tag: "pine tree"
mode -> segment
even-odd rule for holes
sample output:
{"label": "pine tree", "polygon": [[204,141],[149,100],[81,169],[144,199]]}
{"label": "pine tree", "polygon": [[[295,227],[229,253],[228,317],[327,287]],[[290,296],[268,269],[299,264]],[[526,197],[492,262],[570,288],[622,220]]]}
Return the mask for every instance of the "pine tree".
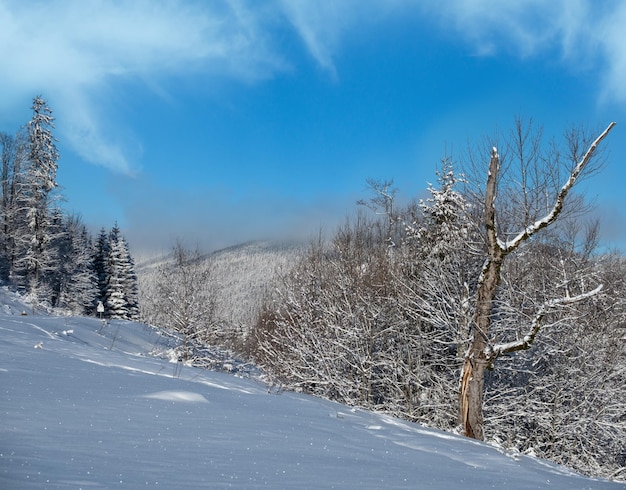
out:
{"label": "pine tree", "polygon": [[126,241],[121,235],[119,229],[116,224],[111,231],[108,238],[108,253],[105,270],[106,278],[106,287],[104,298],[105,314],[111,318],[124,319],[137,319],[139,314],[137,278],[134,269],[134,263],[130,255]]}
{"label": "pine tree", "polygon": [[104,305],[106,301],[107,281],[107,264],[109,252],[109,236],[104,227],[100,231],[97,241],[94,248],[93,259],[93,269],[96,276],[97,286],[97,291],[96,302],[100,302]]}
{"label": "pine tree", "polygon": [[463,178],[455,174],[452,163],[449,159],[443,158],[441,170],[436,172],[438,187],[429,184],[428,190],[430,197],[425,201],[420,201],[419,205],[423,219],[423,223],[408,226],[407,233],[409,240],[417,239],[422,249],[421,254],[422,261],[429,257],[436,260],[444,260],[452,253],[456,253],[465,248],[468,240],[470,223],[468,219],[468,213],[469,207],[464,197],[457,189],[458,185],[463,182]]}
{"label": "pine tree", "polygon": [[98,293],[98,285],[93,262],[93,247],[92,240],[85,226],[77,215],[64,218],[64,231],[63,238],[60,242],[60,264],[58,274],[59,279],[57,301],[58,306],[68,308],[76,314],[85,314],[93,311]]}
{"label": "pine tree", "polygon": [[54,267],[50,244],[52,198],[51,193],[57,186],[56,180],[57,162],[59,156],[52,131],[54,127],[54,117],[45,100],[38,96],[33,99],[33,118],[27,123],[28,141],[28,160],[18,204],[20,211],[19,221],[16,226],[16,245],[17,253],[16,268],[20,282],[24,285],[29,286],[32,292],[43,295],[40,290],[43,285],[43,279]]}

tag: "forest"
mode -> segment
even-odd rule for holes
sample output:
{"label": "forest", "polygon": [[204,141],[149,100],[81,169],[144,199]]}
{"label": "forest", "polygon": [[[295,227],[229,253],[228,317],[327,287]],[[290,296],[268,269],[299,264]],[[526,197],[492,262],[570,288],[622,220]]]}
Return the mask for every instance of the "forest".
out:
{"label": "forest", "polygon": [[[580,128],[568,129],[560,139],[548,139],[532,120],[515,119],[510,132],[487,138],[455,159],[445,155],[426,198],[399,205],[393,180],[367,180],[372,194],[357,203],[354,214],[327,237],[321,232],[305,246],[279,248],[273,253],[247,252],[226,266],[219,256],[188,249],[182,240],[174,244],[170,255],[138,271],[117,225],[93,239],[79,216],[63,214],[55,178],[59,156],[54,142],[52,112],[41,97],[34,98],[32,119],[14,135],[0,134],[2,157],[0,280],[43,305],[80,315],[97,315],[100,302],[107,318],[140,319],[179,340],[179,362],[210,367],[217,352],[226,352],[259,368],[273,391],[294,390],[391,415],[535,455],[588,474],[626,482],[626,258],[601,246],[598,221],[590,218],[590,205],[576,191],[580,182],[602,170],[607,158],[602,144],[615,124],[592,134]],[[233,295],[232,276],[241,276],[239,293]]]}
{"label": "forest", "polygon": [[14,134],[0,133],[0,156],[2,164],[0,179],[0,280],[29,296],[34,304],[62,309],[75,314],[96,314],[100,303],[106,318],[137,319],[139,315],[137,280],[128,246],[116,224],[108,232],[103,228],[95,241],[78,214],[66,214],[60,206],[62,199],[56,179],[59,156],[54,135],[54,117],[46,101],[40,95],[33,99],[32,118]]}

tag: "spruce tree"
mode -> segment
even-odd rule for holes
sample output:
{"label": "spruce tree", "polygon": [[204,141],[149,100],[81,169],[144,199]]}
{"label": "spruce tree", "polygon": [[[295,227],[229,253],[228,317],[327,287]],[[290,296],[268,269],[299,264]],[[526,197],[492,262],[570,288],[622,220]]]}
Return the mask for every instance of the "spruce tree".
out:
{"label": "spruce tree", "polygon": [[94,248],[93,259],[93,269],[96,276],[97,286],[97,291],[96,302],[102,302],[103,306],[106,302],[107,280],[107,264],[109,252],[109,237],[104,227],[102,228],[99,234]]}
{"label": "spruce tree", "polygon": [[54,118],[51,110],[44,99],[39,96],[33,99],[33,116],[27,125],[28,139],[28,159],[18,205],[20,211],[19,222],[16,227],[16,267],[20,283],[30,288],[32,292],[44,297],[45,293],[42,289],[44,276],[54,269],[54,259],[50,245],[52,227],[51,218],[52,200],[51,193],[57,186],[56,180],[57,164],[59,156],[52,131],[54,127]]}
{"label": "spruce tree", "polygon": [[58,306],[68,308],[76,314],[90,313],[94,310],[98,293],[98,285],[93,262],[93,247],[92,240],[85,226],[77,215],[64,218],[64,233],[60,242],[60,264],[58,274],[59,279],[58,288]]}
{"label": "spruce tree", "polygon": [[139,315],[138,294],[137,278],[134,269],[134,263],[130,255],[127,244],[116,224],[111,231],[108,238],[108,253],[105,270],[106,280],[106,287],[104,298],[105,314],[111,318],[124,319],[137,319]]}

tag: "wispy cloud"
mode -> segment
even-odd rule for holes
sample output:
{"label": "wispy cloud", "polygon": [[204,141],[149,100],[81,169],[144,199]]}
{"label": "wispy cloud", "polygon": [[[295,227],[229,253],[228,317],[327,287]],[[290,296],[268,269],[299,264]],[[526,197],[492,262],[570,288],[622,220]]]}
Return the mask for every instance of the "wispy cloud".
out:
{"label": "wispy cloud", "polygon": [[21,0],[0,0],[0,57],[2,64],[0,111],[12,110],[14,102],[41,93],[62,108],[61,136],[83,159],[129,175],[137,170],[142,145],[110,108],[123,102],[114,98],[120,83],[139,83],[167,98],[167,80],[199,75],[226,77],[252,82],[265,79],[290,68],[278,31],[290,25],[316,64],[333,79],[341,79],[341,67],[336,63],[348,37],[358,31],[362,35],[372,26],[394,17],[423,16],[427,22],[437,22],[441,31],[461,39],[479,55],[513,54],[522,57],[552,54],[568,69],[577,74],[593,72],[598,76],[598,94],[606,101],[626,102],[626,44],[622,33],[626,22],[626,3],[620,1],[596,2],[589,0],[524,0],[513,2],[493,0],[451,0],[447,1],[383,0],[379,2],[364,2],[360,0],[272,0],[265,2],[246,0],[187,1],[179,0],[151,1],[49,0],[45,2],[25,2]]}
{"label": "wispy cloud", "polygon": [[342,32],[348,26],[354,15],[350,15],[354,10],[348,8],[350,1],[342,2],[322,1],[316,2],[307,2],[284,0],[280,3],[286,16],[301,38],[308,51],[320,67],[328,72],[334,79],[337,75],[336,67],[333,58],[337,49]]}
{"label": "wispy cloud", "polygon": [[425,6],[425,13],[438,19],[443,30],[452,26],[452,32],[470,44],[478,55],[514,54],[523,58],[537,56],[553,55],[568,70],[577,75],[595,73],[598,77],[598,95],[606,101],[626,102],[626,44],[624,40],[624,26],[626,22],[626,3],[618,1],[596,2],[589,0],[556,0],[549,2],[541,0],[524,0],[513,2],[503,2],[496,0],[450,0],[444,4],[431,2]]}
{"label": "wispy cloud", "polygon": [[415,8],[410,0],[383,0],[376,2],[365,2],[361,0],[318,0],[311,2],[296,0],[279,0],[279,5],[284,14],[303,42],[311,56],[322,70],[326,71],[333,79],[337,79],[338,75],[335,59],[342,46],[345,37],[357,29],[365,29],[374,24],[382,22],[390,15],[406,12]]}
{"label": "wispy cloud", "polygon": [[257,9],[253,17],[242,2],[234,0],[208,3],[200,2],[138,0],[134,2],[85,0],[52,0],[45,2],[28,2],[8,0],[0,2],[0,56],[3,67],[0,88],[6,107],[10,100],[45,92],[45,96],[62,102],[65,123],[59,130],[79,154],[89,161],[126,173],[132,173],[136,164],[131,156],[137,151],[133,144],[119,142],[121,131],[114,129],[119,122],[107,119],[108,97],[114,84],[130,80],[145,80],[147,86],[158,87],[162,78],[196,73],[233,77],[244,80],[256,80],[271,76],[286,66],[270,45],[264,12]]}
{"label": "wispy cloud", "polygon": [[289,20],[320,67],[335,77],[341,77],[335,59],[342,46],[342,41],[357,29],[364,31],[372,25],[393,17],[422,16],[437,23],[441,31],[464,41],[477,56],[512,55],[527,58],[535,56],[552,56],[575,75],[595,72],[598,76],[598,93],[604,100],[626,102],[626,43],[624,39],[624,26],[626,22],[626,3],[619,1],[595,2],[591,0],[523,0],[511,2],[496,0],[451,0],[444,2],[436,0],[387,0],[372,2],[320,0],[315,2],[303,2],[299,0],[281,0],[280,4]]}

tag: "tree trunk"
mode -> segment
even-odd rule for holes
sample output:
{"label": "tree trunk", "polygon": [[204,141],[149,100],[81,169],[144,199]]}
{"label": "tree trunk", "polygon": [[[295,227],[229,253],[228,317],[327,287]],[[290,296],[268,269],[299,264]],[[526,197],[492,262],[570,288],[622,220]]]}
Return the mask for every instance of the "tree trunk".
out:
{"label": "tree trunk", "polygon": [[483,417],[482,413],[484,374],[492,361],[491,347],[488,338],[492,310],[500,278],[500,271],[504,257],[503,249],[495,248],[492,256],[485,265],[479,283],[477,294],[477,306],[469,348],[466,353],[460,381],[460,394],[459,407],[460,423],[466,436],[481,440],[483,439]]}
{"label": "tree trunk", "polygon": [[465,436],[480,440],[483,440],[483,416],[482,411],[484,380],[484,372],[487,364],[481,360],[466,357],[462,371],[460,401],[460,412],[461,422]]}
{"label": "tree trunk", "polygon": [[488,256],[478,282],[476,311],[472,328],[469,347],[466,353],[460,381],[459,400],[459,421],[466,436],[481,440],[483,439],[483,417],[482,410],[484,379],[484,372],[491,362],[489,331],[492,310],[500,279],[500,271],[506,254],[505,248],[498,242],[495,225],[495,201],[497,187],[496,183],[499,170],[499,156],[495,146],[492,151],[486,188],[485,201],[485,223],[488,246]]}

